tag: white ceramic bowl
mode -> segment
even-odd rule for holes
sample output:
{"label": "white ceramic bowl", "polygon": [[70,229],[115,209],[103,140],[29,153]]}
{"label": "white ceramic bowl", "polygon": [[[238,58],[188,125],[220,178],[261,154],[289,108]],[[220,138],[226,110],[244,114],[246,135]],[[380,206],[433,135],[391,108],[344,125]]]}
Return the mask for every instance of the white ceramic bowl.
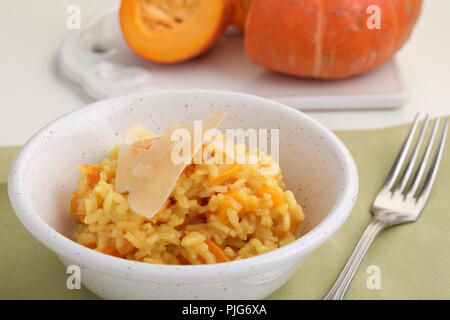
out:
{"label": "white ceramic bowl", "polygon": [[[23,147],[10,172],[8,185],[10,201],[18,217],[27,229],[41,242],[55,253],[65,265],[77,265],[81,267],[82,284],[101,297],[111,299],[258,299],[267,296],[286,282],[296,271],[310,253],[316,249],[338,230],[349,214],[357,196],[358,182],[357,171],[353,160],[347,149],[335,135],[312,119],[300,112],[269,100],[237,93],[203,90],[175,90],[135,94],[98,102],[64,116],[48,125],[39,132]],[[82,163],[97,163],[121,140],[124,127],[137,120],[158,133],[170,122],[181,122],[186,120],[201,119],[211,111],[226,111],[226,117],[220,128],[280,128],[280,163],[287,187],[293,191],[306,213],[306,220],[302,227],[302,236],[295,242],[266,254],[229,263],[195,266],[177,266],[155,265],[115,258],[84,247],[71,240],[74,223],[68,211],[71,192],[76,186],[77,175],[76,166]]]}

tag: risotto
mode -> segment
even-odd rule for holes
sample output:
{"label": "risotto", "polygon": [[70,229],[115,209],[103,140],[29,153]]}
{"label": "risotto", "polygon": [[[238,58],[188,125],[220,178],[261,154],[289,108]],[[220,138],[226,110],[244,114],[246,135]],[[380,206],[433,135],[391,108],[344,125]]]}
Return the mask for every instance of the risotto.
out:
{"label": "risotto", "polygon": [[[129,194],[116,192],[114,186],[117,170],[119,146],[115,147],[106,158],[96,165],[80,165],[78,169],[80,174],[76,189],[73,193],[70,209],[77,222],[77,230],[74,237],[79,244],[100,252],[117,257],[156,264],[185,265],[212,264],[242,259],[265,253],[290,243],[296,239],[298,227],[304,218],[301,206],[297,202],[292,192],[285,189],[279,167],[271,157],[260,151],[248,151],[245,146],[233,145],[238,149],[244,150],[247,155],[255,155],[257,160],[251,164],[226,163],[222,164],[206,163],[199,164],[193,163],[184,168],[169,196],[160,210],[153,217],[148,218],[136,212],[132,209],[128,200]],[[215,142],[224,140],[224,136],[216,136],[200,148],[214,154],[226,153]],[[133,146],[137,152],[151,148],[153,139],[136,141]],[[275,168],[271,173],[263,172],[269,167]]]}

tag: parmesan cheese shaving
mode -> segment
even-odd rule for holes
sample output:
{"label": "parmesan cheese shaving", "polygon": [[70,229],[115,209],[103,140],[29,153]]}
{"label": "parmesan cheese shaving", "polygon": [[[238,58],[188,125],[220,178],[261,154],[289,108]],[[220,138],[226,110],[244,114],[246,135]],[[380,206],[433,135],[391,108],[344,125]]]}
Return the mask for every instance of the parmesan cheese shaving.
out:
{"label": "parmesan cheese shaving", "polygon": [[[177,145],[172,139],[172,134],[174,130],[181,129],[187,130],[190,135],[192,142],[196,133],[192,122],[188,124],[172,124],[167,127],[164,132],[150,149],[139,152],[134,151],[132,146],[125,144],[119,145],[119,150],[116,177],[114,189],[119,193],[129,192],[128,201],[132,210],[141,215],[150,219],[160,210],[170,195],[180,175],[190,163],[176,163],[172,158],[172,149]],[[216,113],[203,120],[202,125],[202,138],[207,139],[210,137],[204,137],[205,132],[212,132],[222,121],[224,117],[224,113]],[[194,144],[192,151],[192,157],[201,150],[202,144]]]}
{"label": "parmesan cheese shaving", "polygon": [[150,139],[157,137],[157,135],[152,132],[148,129],[143,126],[139,123],[132,123],[126,127],[124,131],[124,143],[127,144],[132,144],[138,141]]}

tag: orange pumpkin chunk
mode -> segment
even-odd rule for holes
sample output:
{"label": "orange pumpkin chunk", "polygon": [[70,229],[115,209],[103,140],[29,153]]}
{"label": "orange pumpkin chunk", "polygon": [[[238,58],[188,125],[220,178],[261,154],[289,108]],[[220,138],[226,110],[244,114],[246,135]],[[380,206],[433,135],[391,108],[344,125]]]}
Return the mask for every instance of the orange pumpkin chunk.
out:
{"label": "orange pumpkin chunk", "polygon": [[218,175],[219,176],[213,177],[209,176],[209,180],[211,184],[215,185],[216,184],[220,184],[230,179],[234,176],[235,176],[238,171],[239,173],[240,167],[239,165],[233,165],[231,168],[227,169],[223,172]]}
{"label": "orange pumpkin chunk", "polygon": [[206,239],[205,241],[208,246],[209,250],[215,257],[217,262],[221,263],[224,262],[229,262],[230,260],[220,246],[217,245],[214,241],[210,239]]}
{"label": "orange pumpkin chunk", "polygon": [[88,181],[89,187],[94,187],[98,182],[100,178],[100,174],[102,170],[99,166],[93,165],[80,165],[80,170],[83,175],[87,177]]}
{"label": "orange pumpkin chunk", "polygon": [[262,187],[257,190],[257,194],[260,198],[264,198],[264,194],[269,194],[273,202],[273,208],[276,208],[284,204],[283,194],[280,190],[270,187]]}

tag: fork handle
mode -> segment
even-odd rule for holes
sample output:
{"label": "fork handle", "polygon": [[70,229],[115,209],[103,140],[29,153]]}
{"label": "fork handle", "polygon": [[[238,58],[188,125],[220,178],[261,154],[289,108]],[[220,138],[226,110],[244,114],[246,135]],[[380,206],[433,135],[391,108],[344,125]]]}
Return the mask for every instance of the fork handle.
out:
{"label": "fork handle", "polygon": [[342,300],[352,279],[357,269],[374,239],[378,234],[382,230],[387,226],[385,223],[374,217],[371,221],[362,235],[341,273],[331,289],[328,293],[324,298],[324,300]]}

